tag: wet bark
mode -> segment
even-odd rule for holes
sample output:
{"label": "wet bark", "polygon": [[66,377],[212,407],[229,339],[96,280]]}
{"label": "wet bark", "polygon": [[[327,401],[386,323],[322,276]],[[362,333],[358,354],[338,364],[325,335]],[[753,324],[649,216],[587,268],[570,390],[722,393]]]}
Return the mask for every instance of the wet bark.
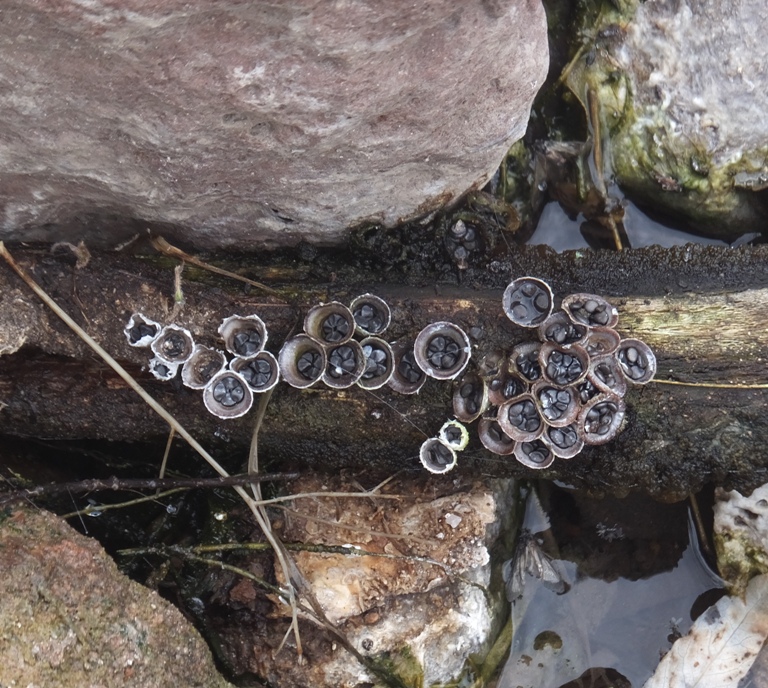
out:
{"label": "wet bark", "polygon": [[[558,296],[585,290],[603,295],[620,309],[619,333],[643,339],[654,349],[659,363],[658,382],[627,392],[627,426],[617,440],[601,447],[589,447],[572,461],[559,460],[541,475],[601,493],[640,490],[665,498],[678,498],[708,482],[744,489],[768,481],[765,452],[768,441],[768,390],[669,386],[662,381],[768,384],[768,251],[765,246],[734,249],[687,247],[670,250],[649,249],[621,252],[572,252],[560,255],[536,248],[524,249],[462,272],[412,272],[387,265],[373,269],[374,260],[336,263],[329,253],[302,262],[294,256],[238,257],[218,262],[281,291],[283,300],[227,279],[187,267],[183,281],[184,304],[172,320],[191,330],[199,342],[216,345],[218,323],[230,314],[259,312],[270,330],[267,348],[276,354],[287,335],[300,329],[305,310],[316,302],[336,299],[348,303],[355,295],[370,291],[388,300],[394,314],[387,339],[413,338],[429,322],[450,319],[471,334],[474,363],[492,352],[532,338],[532,333],[514,327],[501,311],[502,288],[513,278],[528,273],[548,280]],[[0,433],[20,438],[124,440],[162,445],[167,435],[167,426],[41,303],[4,263],[0,279]],[[360,467],[377,475],[401,469],[420,470],[417,455],[420,444],[451,417],[452,384],[430,380],[419,395],[402,396],[386,388],[370,393],[356,387],[338,392],[320,386],[301,391],[279,384],[269,402],[260,437],[261,457],[273,471],[309,465],[331,471]],[[147,351],[128,347],[122,330],[132,312],[139,311],[158,321],[168,322],[173,312],[173,267],[177,263],[163,259],[108,253],[94,254],[86,266],[77,270],[69,256],[16,248],[13,252],[35,279],[198,439],[215,451],[246,454],[254,413],[233,421],[220,421],[206,412],[200,394],[175,382],[159,383],[145,370]],[[471,447],[460,456],[459,470],[504,476],[535,474],[513,460],[485,452],[471,428]]]}

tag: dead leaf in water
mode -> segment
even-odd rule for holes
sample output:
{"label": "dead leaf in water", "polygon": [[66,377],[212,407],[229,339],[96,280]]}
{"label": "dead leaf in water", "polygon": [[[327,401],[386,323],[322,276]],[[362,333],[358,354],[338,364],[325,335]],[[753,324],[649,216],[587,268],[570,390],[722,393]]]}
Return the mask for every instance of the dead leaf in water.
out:
{"label": "dead leaf in water", "polygon": [[725,597],[699,617],[687,635],[676,641],[644,688],[737,688],[741,679],[747,674],[768,636],[768,575],[761,575],[752,579],[747,587],[744,597]]}

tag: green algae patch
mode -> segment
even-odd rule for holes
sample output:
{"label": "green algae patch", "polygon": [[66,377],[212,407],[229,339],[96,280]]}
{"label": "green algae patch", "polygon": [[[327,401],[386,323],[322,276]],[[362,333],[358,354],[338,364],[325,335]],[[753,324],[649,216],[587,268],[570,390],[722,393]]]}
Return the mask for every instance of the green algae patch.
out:
{"label": "green algae patch", "polygon": [[695,232],[733,240],[745,232],[762,230],[767,212],[757,191],[768,188],[768,146],[760,132],[759,95],[746,102],[743,94],[728,92],[734,77],[725,66],[710,63],[710,53],[729,54],[730,41],[737,45],[742,36],[732,35],[731,26],[705,14],[690,15],[686,8],[659,7],[659,3],[587,3],[573,32],[580,42],[560,78],[586,110],[592,136],[599,135],[607,156],[602,174],[614,180],[636,203],[684,221]]}

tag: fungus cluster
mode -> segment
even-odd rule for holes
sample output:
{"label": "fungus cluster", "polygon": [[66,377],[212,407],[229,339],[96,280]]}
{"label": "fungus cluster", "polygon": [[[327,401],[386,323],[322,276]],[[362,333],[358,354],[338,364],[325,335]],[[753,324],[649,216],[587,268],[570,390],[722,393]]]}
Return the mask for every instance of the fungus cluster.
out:
{"label": "fungus cluster", "polygon": [[377,389],[388,383],[394,371],[394,354],[392,348],[381,336],[389,326],[392,317],[387,303],[373,294],[365,294],[354,298],[349,307],[337,301],[318,305],[309,310],[304,321],[304,332],[287,340],[278,355],[279,364],[284,378],[292,387],[307,388],[320,381],[332,389],[344,389],[356,384],[367,389]]}
{"label": "fungus cluster", "polygon": [[526,467],[541,469],[550,466],[556,458],[571,459],[586,446],[607,443],[620,432],[625,415],[624,397],[628,384],[646,384],[656,372],[656,357],[645,343],[636,339],[622,339],[615,329],[619,311],[601,296],[579,293],[564,297],[559,310],[554,310],[554,297],[548,284],[536,278],[524,277],[509,283],[503,295],[503,311],[515,325],[536,330],[539,340],[520,343],[509,352],[488,360],[483,374],[473,371],[465,375],[455,388],[453,403],[456,420],[467,423],[479,419],[478,432],[482,445],[497,455],[512,455]]}
{"label": "fungus cluster", "polygon": [[136,312],[131,317],[124,331],[129,344],[136,347],[149,347],[154,356],[149,363],[149,370],[157,379],[165,381],[173,379],[180,370],[182,383],[191,389],[202,390],[204,404],[208,411],[220,418],[237,418],[248,412],[253,404],[254,393],[263,393],[275,386],[280,378],[278,363],[274,356],[265,349],[268,335],[266,326],[258,315],[240,316],[236,314],[225,319],[218,329],[225,351],[196,343],[188,330],[174,324],[163,326]]}
{"label": "fungus cluster", "polygon": [[[495,455],[512,455],[526,467],[540,469],[550,466],[556,458],[571,459],[586,446],[607,443],[620,432],[625,415],[624,396],[629,384],[646,384],[656,373],[656,359],[650,348],[640,340],[620,337],[615,328],[619,317],[616,308],[600,296],[578,293],[564,297],[557,311],[552,290],[543,280],[525,276],[508,284],[501,301],[505,314],[515,325],[537,331],[537,341],[523,341],[507,352],[487,356],[479,368],[468,371],[453,389],[454,419],[445,423],[438,434],[424,442],[419,453],[422,465],[432,473],[446,473],[456,465],[457,453],[466,447],[470,436],[463,424],[478,421],[479,441]],[[382,338],[392,319],[388,304],[373,294],[362,294],[348,306],[336,301],[312,307],[304,319],[304,331],[285,342],[276,358],[266,350],[267,328],[258,315],[226,317],[218,329],[225,351],[195,343],[189,331],[172,323],[163,327],[138,312],[131,317],[124,331],[130,346],[149,347],[154,355],[148,367],[157,380],[171,380],[180,369],[183,385],[202,390],[205,407],[219,418],[238,418],[252,407],[253,395],[274,388],[281,376],[294,388],[307,388],[320,381],[330,388],[340,390],[356,385],[373,391],[386,385],[402,394],[415,394],[429,377],[445,381],[455,380],[467,367],[472,353],[468,335],[455,324],[443,320],[424,327],[413,340],[389,343]]]}

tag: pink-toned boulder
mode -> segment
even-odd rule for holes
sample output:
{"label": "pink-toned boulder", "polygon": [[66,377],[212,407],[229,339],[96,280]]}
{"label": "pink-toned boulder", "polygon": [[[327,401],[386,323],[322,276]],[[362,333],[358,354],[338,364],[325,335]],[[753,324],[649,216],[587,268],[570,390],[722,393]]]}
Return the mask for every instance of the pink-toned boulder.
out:
{"label": "pink-toned boulder", "polygon": [[532,99],[545,78],[548,60],[545,14],[539,0],[481,0],[416,3],[404,0],[253,3],[232,0],[198,3],[179,0],[3,0],[0,11],[0,239],[52,240],[85,238],[89,242],[113,243],[149,225],[200,247],[285,245],[304,239],[319,243],[337,242],[349,227],[369,220],[390,225],[442,206],[473,186],[481,185],[493,172],[509,146],[524,133]]}
{"label": "pink-toned boulder", "polygon": [[12,514],[2,513],[0,521],[0,686],[48,686],[102,688],[150,686],[158,688],[234,688],[216,671],[210,651],[198,633],[176,608],[156,594],[124,576],[96,541],[82,536],[52,514],[23,507]]}

